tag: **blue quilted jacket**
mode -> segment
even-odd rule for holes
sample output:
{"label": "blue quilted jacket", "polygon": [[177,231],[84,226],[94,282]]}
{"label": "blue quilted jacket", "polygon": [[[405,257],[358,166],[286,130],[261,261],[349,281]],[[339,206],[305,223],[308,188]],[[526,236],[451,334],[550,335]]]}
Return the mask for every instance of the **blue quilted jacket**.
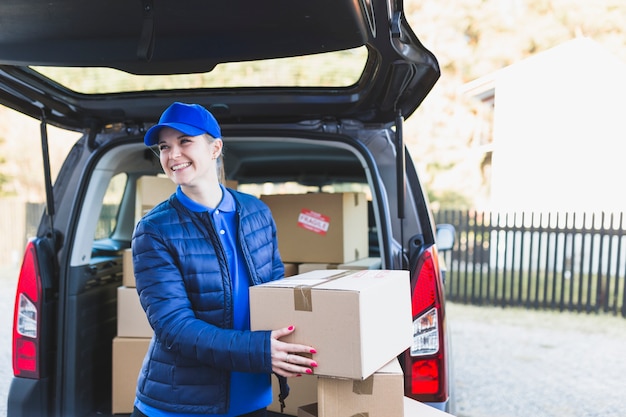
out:
{"label": "blue quilted jacket", "polygon": [[[143,402],[154,407],[174,412],[216,414],[225,413],[228,408],[230,371],[271,373],[270,331],[233,331],[233,300],[227,263],[218,236],[208,213],[195,213],[187,209],[173,194],[168,200],[158,205],[140,220],[134,233],[132,245],[135,278],[140,301],[155,332],[139,376],[136,395]],[[239,226],[238,235],[253,285],[284,277],[284,267],[279,255],[276,237],[276,227],[268,207],[256,197],[228,189],[235,196]]]}

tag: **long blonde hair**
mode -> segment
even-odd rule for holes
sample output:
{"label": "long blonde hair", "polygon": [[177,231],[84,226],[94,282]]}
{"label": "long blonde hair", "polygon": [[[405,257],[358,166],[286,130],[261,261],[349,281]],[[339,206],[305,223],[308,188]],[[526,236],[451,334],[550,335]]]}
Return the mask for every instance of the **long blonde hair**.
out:
{"label": "long blonde hair", "polygon": [[[225,174],[224,162],[223,160],[224,148],[222,145],[222,149],[219,156],[216,159],[216,164],[217,174],[218,180],[220,184],[224,184],[226,175]],[[217,139],[207,133],[203,135],[209,142],[210,145],[212,143]],[[223,143],[223,139],[219,138],[221,139]]]}

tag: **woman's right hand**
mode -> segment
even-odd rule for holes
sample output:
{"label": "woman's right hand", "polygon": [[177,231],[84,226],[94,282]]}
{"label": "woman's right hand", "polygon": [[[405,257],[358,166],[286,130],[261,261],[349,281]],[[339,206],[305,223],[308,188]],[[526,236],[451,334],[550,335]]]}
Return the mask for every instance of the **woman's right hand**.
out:
{"label": "woman's right hand", "polygon": [[279,375],[287,377],[299,376],[303,374],[313,374],[313,368],[318,366],[316,361],[300,354],[315,354],[316,350],[313,347],[299,344],[286,343],[279,340],[281,338],[292,333],[295,329],[294,325],[280,329],[271,332],[271,348],[272,370]]}

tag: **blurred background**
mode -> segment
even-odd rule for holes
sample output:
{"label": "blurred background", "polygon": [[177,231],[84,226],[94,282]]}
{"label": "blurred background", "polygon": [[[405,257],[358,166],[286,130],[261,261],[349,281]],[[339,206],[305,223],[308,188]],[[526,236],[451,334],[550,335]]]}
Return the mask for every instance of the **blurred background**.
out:
{"label": "blurred background", "polygon": [[[438,58],[442,74],[434,89],[421,106],[405,123],[406,142],[417,163],[434,208],[506,210],[515,209],[550,210],[618,210],[623,204],[621,197],[605,195],[611,188],[588,189],[591,198],[570,197],[582,185],[614,183],[616,174],[622,174],[613,149],[619,149],[624,135],[619,114],[626,92],[626,3],[621,0],[448,0],[427,1],[405,0],[405,13],[418,37]],[[5,108],[0,108],[0,197],[10,197],[25,201],[43,201],[42,170],[38,121],[28,120]],[[51,129],[49,129],[53,176],[77,135]],[[506,191],[516,188],[514,195]],[[528,201],[543,200],[541,204]]]}

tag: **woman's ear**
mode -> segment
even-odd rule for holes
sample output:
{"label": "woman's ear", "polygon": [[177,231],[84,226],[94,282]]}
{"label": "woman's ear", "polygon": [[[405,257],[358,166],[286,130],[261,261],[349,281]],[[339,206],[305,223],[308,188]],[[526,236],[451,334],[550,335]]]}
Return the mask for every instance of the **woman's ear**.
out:
{"label": "woman's ear", "polygon": [[223,143],[222,139],[216,138],[218,139],[214,139],[213,143],[212,156],[211,154],[213,160],[217,159],[221,156],[223,147]]}

